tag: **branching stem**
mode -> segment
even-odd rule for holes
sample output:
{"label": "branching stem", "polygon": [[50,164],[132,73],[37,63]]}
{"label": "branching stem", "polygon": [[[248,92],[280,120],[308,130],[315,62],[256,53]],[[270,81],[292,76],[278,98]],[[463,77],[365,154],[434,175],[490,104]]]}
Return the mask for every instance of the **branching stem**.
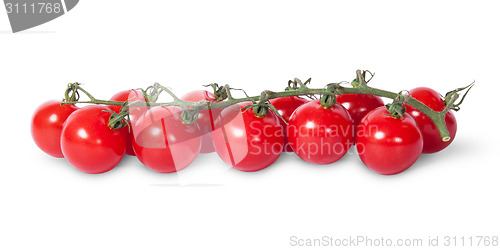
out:
{"label": "branching stem", "polygon": [[[182,100],[175,95],[171,90],[157,83],[152,86],[154,97],[152,102],[134,101],[126,103],[129,107],[164,106],[176,106],[190,110],[215,109],[224,108],[238,103],[250,101],[253,102],[266,101],[277,98],[295,96],[301,96],[332,95],[330,88],[310,88],[306,86],[310,81],[310,79],[303,84],[297,77],[294,81],[294,88],[287,88],[288,90],[280,92],[265,90],[258,96],[249,96],[241,98],[234,98],[231,93],[231,89],[228,84],[224,86],[227,96],[227,100],[220,102],[213,102],[207,101],[191,102]],[[409,96],[406,100],[405,103],[417,109],[431,119],[438,129],[443,141],[448,141],[450,138],[445,121],[445,114],[452,108],[456,106],[455,102],[459,97],[458,91],[453,93],[444,110],[439,112],[433,110],[421,102]],[[397,93],[379,89],[368,86],[365,77],[367,72],[373,77],[372,72],[356,70],[356,78],[351,85],[356,87],[343,87],[338,84],[335,93],[336,95],[351,94],[366,94],[394,99],[399,95]],[[81,103],[86,104],[123,105],[123,102],[97,99],[79,85],[81,84],[75,83],[76,86],[70,84],[69,88],[83,92],[90,99],[89,101],[69,100],[65,100],[64,104],[74,104]],[[167,92],[174,100],[170,102],[154,102],[160,92]]]}

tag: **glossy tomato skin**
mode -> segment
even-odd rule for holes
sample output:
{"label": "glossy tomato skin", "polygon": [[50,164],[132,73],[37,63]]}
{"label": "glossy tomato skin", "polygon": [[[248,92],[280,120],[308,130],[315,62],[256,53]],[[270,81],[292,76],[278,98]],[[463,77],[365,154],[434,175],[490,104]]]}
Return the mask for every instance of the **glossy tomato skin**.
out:
{"label": "glossy tomato skin", "polygon": [[356,140],[357,151],[363,163],[369,168],[375,172],[385,175],[393,175],[403,172],[415,163],[421,154],[423,145],[423,141],[422,136],[414,119],[407,112],[400,119],[392,118],[385,107],[380,107],[373,110],[362,119],[359,125]]}
{"label": "glossy tomato skin", "polygon": [[363,117],[372,110],[381,106],[384,106],[384,102],[380,97],[372,95],[362,94],[345,94],[337,96],[337,102],[346,108],[353,119],[355,126],[357,126]]}
{"label": "glossy tomato skin", "polygon": [[[446,112],[445,119],[446,125],[450,135],[450,140],[446,142],[443,142],[438,130],[430,118],[416,109],[409,105],[406,105],[406,110],[416,121],[423,136],[424,144],[422,153],[427,154],[439,152],[451,144],[455,137],[457,129],[457,122],[452,110]],[[435,111],[442,111],[445,107],[445,103],[439,94],[439,93],[429,88],[423,87],[419,87],[409,91],[410,96],[418,100]]]}
{"label": "glossy tomato skin", "polygon": [[319,100],[313,100],[301,106],[295,110],[290,119],[288,129],[288,136],[289,142],[294,152],[302,159],[310,163],[323,165],[335,162],[344,156],[352,145],[354,137],[354,124],[350,115],[346,109],[339,104],[335,104],[330,108],[326,109],[322,107]]}
{"label": "glossy tomato skin", "polygon": [[154,171],[161,173],[172,173],[184,169],[192,163],[198,155],[201,147],[200,131],[197,123],[186,125],[181,122],[181,108],[173,106],[164,107],[160,106],[156,106],[144,113],[135,123],[134,130],[133,146],[137,157],[145,166]]}
{"label": "glossy tomato skin", "polygon": [[246,102],[233,105],[226,108],[222,111],[220,116],[216,119],[213,134],[214,145],[217,153],[222,160],[236,169],[246,172],[252,172],[259,171],[268,167],[278,159],[283,149],[283,129],[277,116],[271,111],[266,115],[261,118],[255,116],[252,109],[241,111],[240,109],[250,104]]}
{"label": "glossy tomato skin", "polygon": [[110,110],[107,106],[99,105],[86,106],[72,113],[68,118],[62,132],[61,139],[61,146],[63,154],[70,164],[74,167],[83,172],[91,174],[97,174],[106,172],[114,168],[120,162],[124,155],[126,146],[126,136],[123,130],[119,129],[113,130],[108,127],[108,122],[111,115]]}
{"label": "glossy tomato skin", "polygon": [[[124,102],[128,100],[130,102],[137,101],[137,100],[145,102],[146,101],[141,91],[135,90],[126,90],[118,93],[111,97],[109,101],[117,101]],[[125,153],[131,156],[135,156],[135,152],[133,150],[132,140],[133,136],[133,129],[129,128],[129,126],[125,126],[127,127],[122,128],[126,132],[127,145]],[[144,107],[134,107],[129,108],[130,114],[129,113],[130,122],[131,127],[143,112],[141,112],[148,109]],[[110,109],[117,113],[119,113],[122,107],[118,105],[109,105]]]}
{"label": "glossy tomato skin", "polygon": [[[271,104],[276,108],[285,121],[289,122],[291,116],[294,111],[300,106],[308,102],[307,99],[295,96],[289,97],[283,97],[270,100]],[[287,152],[293,152],[293,150],[288,142],[287,133],[287,125],[280,118],[280,123],[284,129],[284,146],[285,144],[284,151]]]}
{"label": "glossy tomato skin", "polygon": [[59,101],[53,100],[44,103],[37,108],[33,115],[31,122],[31,131],[32,137],[38,147],[46,153],[54,157],[60,158],[64,157],[61,149],[60,140],[63,126],[69,115],[78,109],[75,105],[66,104],[61,106]]}
{"label": "glossy tomato skin", "polygon": [[[212,132],[215,118],[220,115],[221,109],[214,109],[206,110],[206,109],[201,111],[196,122],[199,124],[202,144],[200,153],[210,153],[215,152],[212,137]],[[202,90],[196,90],[188,93],[181,97],[181,99],[186,101],[197,102],[202,100],[211,101],[215,101],[214,95],[208,91]]]}

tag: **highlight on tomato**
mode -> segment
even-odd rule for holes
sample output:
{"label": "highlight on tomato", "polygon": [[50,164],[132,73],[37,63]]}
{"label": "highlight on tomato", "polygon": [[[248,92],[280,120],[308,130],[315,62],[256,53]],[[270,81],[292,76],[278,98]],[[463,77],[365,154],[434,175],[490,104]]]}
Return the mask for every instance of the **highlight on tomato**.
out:
{"label": "highlight on tomato", "polygon": [[313,100],[301,106],[294,111],[290,119],[287,132],[289,142],[294,152],[302,159],[310,163],[323,165],[334,163],[343,157],[348,151],[353,144],[354,134],[354,123],[349,113],[344,107],[337,103],[329,108],[324,108],[321,104],[319,100]]}
{"label": "highlight on tomato", "polygon": [[221,114],[215,121],[215,129],[213,132],[213,139],[216,152],[223,161],[238,170],[246,172],[252,172],[259,171],[268,167],[277,160],[283,151],[284,133],[278,117],[271,111],[261,117],[256,116],[252,108],[242,110],[252,103],[243,101],[243,103],[235,104],[224,109]]}
{"label": "highlight on tomato", "polygon": [[137,157],[146,167],[154,171],[162,173],[173,173],[184,169],[190,165],[200,153],[201,145],[200,130],[197,123],[187,125],[182,123],[181,116],[182,109],[175,106],[156,106],[151,108],[141,116],[138,119],[133,125],[134,136],[133,139],[133,147]]}

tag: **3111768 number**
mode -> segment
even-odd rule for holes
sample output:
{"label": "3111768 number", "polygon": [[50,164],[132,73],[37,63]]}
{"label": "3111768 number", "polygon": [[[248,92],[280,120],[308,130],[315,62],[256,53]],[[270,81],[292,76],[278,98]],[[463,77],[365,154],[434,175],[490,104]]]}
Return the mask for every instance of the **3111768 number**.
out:
{"label": "3111768 number", "polygon": [[30,14],[37,14],[46,13],[48,14],[55,13],[57,14],[63,11],[60,3],[30,3],[32,4],[26,3],[6,3],[5,6],[8,14],[14,13],[19,14],[19,13]]}
{"label": "3111768 number", "polygon": [[444,239],[444,246],[449,247],[487,247],[494,246],[494,247],[498,246],[498,236],[468,236],[470,237],[464,236],[445,236]]}

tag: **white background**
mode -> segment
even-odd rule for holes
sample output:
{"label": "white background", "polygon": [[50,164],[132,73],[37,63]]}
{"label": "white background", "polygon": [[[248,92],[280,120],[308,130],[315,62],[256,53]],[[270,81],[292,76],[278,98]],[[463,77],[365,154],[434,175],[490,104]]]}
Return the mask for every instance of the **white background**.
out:
{"label": "white background", "polygon": [[[492,1],[254,1],[80,1],[68,14],[53,21],[23,32],[12,34],[5,11],[0,9],[0,81],[2,88],[0,195],[0,249],[294,249],[290,237],[306,238],[364,236],[375,238],[424,238],[426,243],[428,236],[500,236],[498,141],[497,107],[499,62],[498,5]],[[321,87],[330,82],[352,80],[357,68],[376,71],[372,86],[395,91],[421,86],[431,87],[442,93],[475,81],[476,85],[456,115],[459,125],[457,137],[451,146],[438,154],[422,156],[412,168],[398,176],[380,176],[368,170],[353,152],[329,167],[306,164],[293,154],[285,154],[272,166],[261,172],[245,173],[229,168],[215,154],[199,156],[191,166],[177,175],[155,173],[142,166],[136,158],[126,157],[116,169],[101,175],[88,175],[75,170],[63,159],[51,158],[38,149],[31,139],[29,125],[32,113],[39,104],[50,99],[61,99],[67,83],[77,81],[97,97],[108,98],[118,91],[161,83],[181,94],[212,82],[231,85],[256,95],[263,89],[282,90],[288,79],[313,77],[312,86]]]}

